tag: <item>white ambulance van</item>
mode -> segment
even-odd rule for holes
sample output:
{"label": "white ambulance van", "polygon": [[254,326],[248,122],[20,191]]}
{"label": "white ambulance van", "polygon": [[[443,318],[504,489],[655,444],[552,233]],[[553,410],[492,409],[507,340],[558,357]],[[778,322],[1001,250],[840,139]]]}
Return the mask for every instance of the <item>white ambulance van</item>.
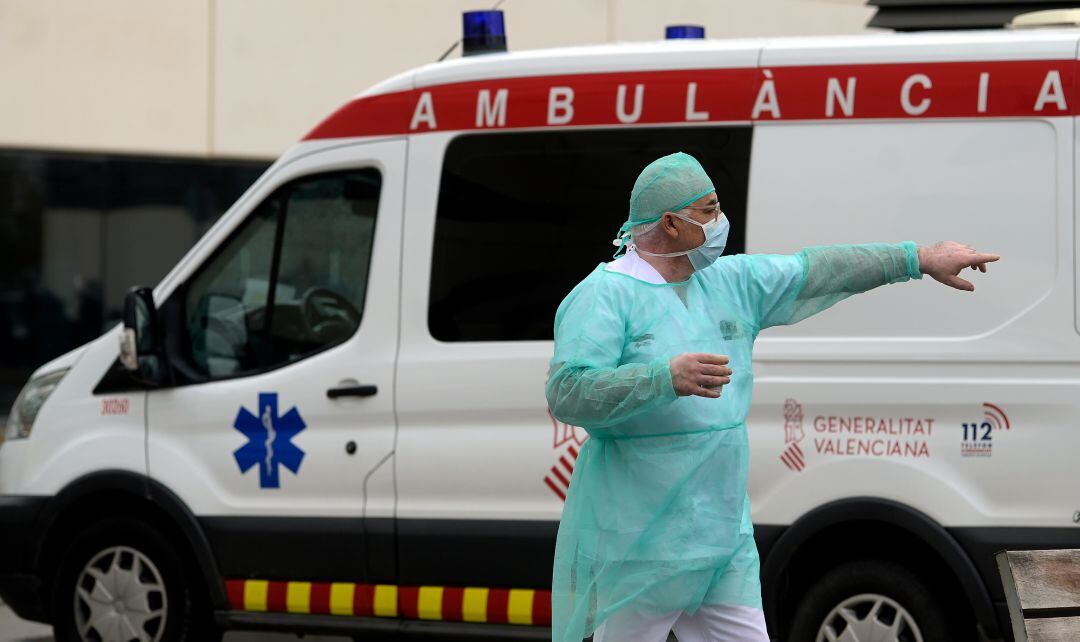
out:
{"label": "white ambulance van", "polygon": [[626,214],[630,187],[644,164],[679,149],[697,157],[712,176],[732,228],[729,252],[792,252],[812,244],[955,239],[1004,256],[968,295],[926,280],[874,290],[796,326],[767,331],[757,343],[755,399],[749,422],[752,443],[751,494],[770,632],[781,640],[1001,640],[1011,635],[992,555],[998,550],[1080,546],[1080,356],[1076,205],[1080,30],[1056,29],[765,40],[682,40],[471,56],[411,70],[357,96],[320,124],[270,168],[154,289],[129,293],[125,325],[39,368],[14,404],[0,452],[0,596],[22,617],[54,624],[58,640],[209,640],[229,628],[334,631],[358,637],[405,633],[466,639],[543,639],[549,635],[551,563],[558,518],[585,431],[551,419],[542,392],[552,347],[553,313],[565,293],[614,251],[610,241]]}

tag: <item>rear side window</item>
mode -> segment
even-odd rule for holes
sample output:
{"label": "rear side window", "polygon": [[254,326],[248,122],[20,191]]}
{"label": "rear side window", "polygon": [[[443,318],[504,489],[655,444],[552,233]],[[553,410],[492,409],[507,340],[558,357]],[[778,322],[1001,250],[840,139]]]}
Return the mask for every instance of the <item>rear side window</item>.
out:
{"label": "rear side window", "polygon": [[698,158],[713,180],[722,206],[732,225],[727,253],[742,253],[752,129],[748,127],[679,128],[478,134],[461,136],[449,143],[442,171],[436,221],[428,320],[431,336],[442,341],[552,340],[554,313],[564,296],[600,262],[610,261],[615,248],[611,242],[628,213],[630,189],[641,170],[658,157],[681,150]]}

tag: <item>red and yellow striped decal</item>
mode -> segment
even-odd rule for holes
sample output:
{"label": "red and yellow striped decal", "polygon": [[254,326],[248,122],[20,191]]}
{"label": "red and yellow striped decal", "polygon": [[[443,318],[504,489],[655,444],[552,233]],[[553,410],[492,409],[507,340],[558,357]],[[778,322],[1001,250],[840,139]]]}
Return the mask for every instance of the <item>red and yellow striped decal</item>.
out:
{"label": "red and yellow striped decal", "polygon": [[546,626],[551,624],[551,592],[546,590],[475,587],[410,586],[282,581],[250,579],[225,581],[232,609],[242,611],[398,618],[407,619]]}

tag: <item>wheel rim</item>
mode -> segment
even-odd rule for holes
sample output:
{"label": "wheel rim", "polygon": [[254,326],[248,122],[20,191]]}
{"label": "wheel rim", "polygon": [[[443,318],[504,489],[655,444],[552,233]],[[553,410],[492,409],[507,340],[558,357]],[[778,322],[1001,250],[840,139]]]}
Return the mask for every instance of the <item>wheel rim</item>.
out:
{"label": "wheel rim", "polygon": [[831,610],[822,623],[816,638],[816,642],[923,642],[923,637],[914,619],[908,611],[895,601],[885,596],[876,594],[861,594],[845,600]]}
{"label": "wheel rim", "polygon": [[146,555],[131,547],[118,546],[106,549],[91,559],[81,572],[75,586],[74,607],[75,622],[80,639],[89,642],[159,642],[164,632],[167,606],[165,588],[159,570]]}

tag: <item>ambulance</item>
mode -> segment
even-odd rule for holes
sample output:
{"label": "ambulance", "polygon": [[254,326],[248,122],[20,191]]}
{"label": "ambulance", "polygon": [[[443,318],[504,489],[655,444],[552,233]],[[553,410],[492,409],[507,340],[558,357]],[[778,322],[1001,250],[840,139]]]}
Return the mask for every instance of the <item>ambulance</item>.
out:
{"label": "ambulance", "polygon": [[919,641],[1010,639],[1011,633],[993,554],[1003,549],[1080,548],[1080,338],[1077,177],[1080,29],[1066,28],[736,40],[693,38],[507,53],[497,14],[467,17],[466,54],[395,76],[348,101],[275,162],[154,288],[135,287],[127,295],[124,324],[37,369],[12,407],[0,453],[0,595],[21,617],[52,624],[60,641],[211,641],[229,629],[331,632],[366,640],[400,636],[471,639],[548,639],[553,548],[564,499],[586,431],[551,418],[544,397],[555,309],[571,287],[611,255],[635,176],[652,159],[679,150],[695,155],[710,174],[732,228],[728,252],[792,253],[805,246],[842,243],[957,240],[1003,256],[968,294],[922,280],[855,297],[803,323],[762,333],[756,347],[750,491],[769,631],[776,640]]}

